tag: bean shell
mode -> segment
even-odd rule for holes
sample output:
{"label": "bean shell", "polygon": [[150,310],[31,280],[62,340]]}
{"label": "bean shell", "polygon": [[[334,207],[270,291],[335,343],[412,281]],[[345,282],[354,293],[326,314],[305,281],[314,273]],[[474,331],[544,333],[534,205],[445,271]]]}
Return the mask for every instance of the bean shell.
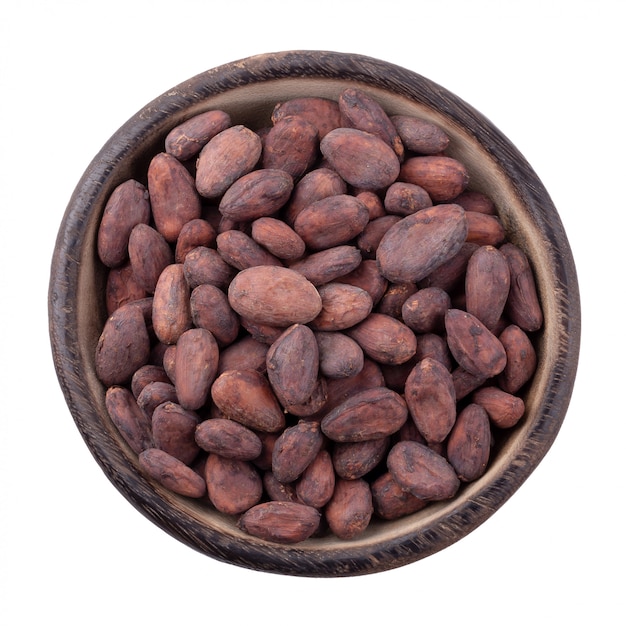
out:
{"label": "bean shell", "polygon": [[117,267],[123,264],[128,258],[128,242],[131,231],[138,223],[149,224],[151,213],[148,191],[144,185],[135,180],[131,179],[120,184],[114,189],[106,203],[98,229],[97,240],[98,257],[109,268]]}
{"label": "bean shell", "polygon": [[315,458],[306,468],[299,479],[296,484],[296,494],[298,498],[302,503],[319,509],[326,505],[333,495],[336,478],[332,460],[329,452],[325,449],[321,449]]}
{"label": "bean shell", "polygon": [[262,452],[262,441],[252,430],[233,420],[221,418],[212,418],[201,422],[197,427],[195,433],[196,443],[205,451],[217,454],[223,457],[248,461],[257,458]]}
{"label": "bean shell", "polygon": [[183,164],[170,154],[163,152],[154,156],[148,168],[148,188],[154,223],[156,228],[168,242],[172,243],[176,241],[183,226],[187,222],[201,217],[201,206],[200,197],[197,193],[194,180]]}
{"label": "bean shell", "polygon": [[318,423],[314,421],[301,420],[296,425],[286,428],[278,438],[273,448],[272,461],[272,472],[281,483],[290,483],[299,478],[304,471],[316,457],[322,447],[324,439]]}
{"label": "bean shell", "polygon": [[428,442],[439,443],[445,440],[454,425],[456,418],[456,400],[454,386],[451,374],[445,366],[438,361],[431,358],[425,358],[415,365],[408,377],[405,386],[405,399],[411,415],[420,432]]}
{"label": "bean shell", "polygon": [[155,448],[145,450],[139,454],[138,461],[141,468],[152,478],[174,493],[193,498],[202,498],[206,493],[206,484],[203,477],[179,460],[165,452]]}
{"label": "bean shell", "polygon": [[449,309],[446,315],[445,321],[447,340],[451,352],[454,358],[460,366],[472,374],[489,378],[497,375],[503,370],[506,364],[506,353],[503,346],[497,337],[490,332],[484,324],[470,313],[457,309]]}
{"label": "bean shell", "polygon": [[108,388],[105,395],[105,405],[111,420],[122,437],[134,452],[138,454],[148,448],[154,447],[150,419],[140,407],[131,392],[125,387],[115,385]]}
{"label": "bean shell", "polygon": [[433,156],[418,156],[407,159],[403,164],[399,176],[399,180],[417,185],[425,189],[435,204],[449,202],[465,190],[469,182],[469,174],[462,162],[447,156],[435,155]]}
{"label": "bean shell", "polygon": [[262,151],[262,142],[260,136],[243,125],[235,125],[222,131],[210,139],[199,154],[195,181],[198,192],[205,198],[220,198],[237,179],[251,171],[259,161]]}
{"label": "bean shell", "polygon": [[432,501],[450,499],[455,495],[461,485],[454,469],[445,458],[425,445],[412,441],[402,441],[394,445],[390,451],[387,460],[388,468],[393,478],[402,489],[421,499]]}
{"label": "bean shell", "polygon": [[205,470],[205,478],[207,486],[208,497],[217,510],[228,515],[235,515],[243,513],[260,502],[263,492],[263,484],[257,469],[249,462],[220,456],[216,454],[209,454],[206,461]]}
{"label": "bean shell", "polygon": [[486,411],[480,406],[476,404],[468,404],[459,414],[446,445],[446,455],[450,463],[454,468],[461,481],[468,482],[476,480],[485,472],[489,459],[491,443],[491,432],[489,418]]}
{"label": "bean shell", "polygon": [[408,411],[405,401],[399,394],[385,387],[375,387],[356,393],[340,404],[327,414],[321,421],[322,432],[331,440],[339,442],[357,442],[384,438],[398,431],[407,419]]}
{"label": "bean shell", "polygon": [[136,370],[147,363],[150,355],[150,341],[143,313],[139,307],[130,303],[116,310],[106,321],[97,343],[95,354],[95,367],[98,378],[107,386],[128,383]]}
{"label": "bean shell", "polygon": [[152,427],[155,446],[188,465],[196,458],[200,450],[195,441],[195,430],[199,420],[196,413],[185,409],[177,403],[171,402],[165,402],[155,408],[152,418]]}
{"label": "bean shell", "polygon": [[325,508],[325,516],[331,531],[340,539],[348,540],[356,537],[365,531],[369,524],[373,514],[373,507],[372,496],[369,484],[364,479],[346,480],[340,478],[336,480],[334,493]]}
{"label": "bean shell", "polygon": [[257,371],[253,370],[227,370],[217,377],[211,388],[212,400],[225,417],[235,420],[256,431],[275,432],[282,430],[285,425],[285,415],[265,376]]}
{"label": "bean shell", "polygon": [[197,155],[207,142],[216,135],[230,126],[231,122],[230,116],[226,112],[219,110],[211,110],[194,116],[178,125],[169,132],[165,139],[165,151],[183,162]]}
{"label": "bean shell", "polygon": [[293,179],[287,172],[279,169],[260,169],[248,173],[239,178],[226,190],[219,203],[219,211],[225,217],[237,221],[250,221],[260,217],[273,215],[286,203],[290,196],[294,186]]}
{"label": "bean shell", "polygon": [[331,282],[318,287],[318,292],[321,298],[322,306],[320,313],[309,324],[314,330],[323,331],[337,331],[349,328],[361,322],[370,314],[373,307],[373,302],[369,293],[360,287],[338,282]]}
{"label": "bean shell", "polygon": [[185,409],[192,410],[200,409],[205,403],[209,395],[210,388],[216,376],[219,356],[219,350],[217,342],[211,332],[202,328],[191,328],[181,334],[178,340],[174,366],[175,370],[175,385],[178,401]]}
{"label": "bean shell", "polygon": [[237,524],[239,528],[251,535],[265,540],[283,544],[292,544],[304,541],[316,532],[320,523],[321,515],[317,509],[300,503],[271,501],[259,504],[251,508],[242,515]]}
{"label": "bean shell", "polygon": [[418,212],[404,218],[389,228],[383,237],[377,249],[377,258],[381,272],[390,282],[403,283],[416,283],[432,273],[436,268],[456,255],[465,241],[467,233],[467,223],[464,209],[455,204],[441,204]]}
{"label": "bean shell", "polygon": [[285,330],[269,348],[266,359],[267,375],[274,392],[283,406],[298,405],[306,402],[311,396],[317,382],[319,370],[319,349],[314,333],[308,326],[301,324],[294,324]]}
{"label": "bean shell", "polygon": [[228,288],[228,298],[232,308],[240,315],[253,321],[274,326],[285,327],[295,323],[308,323],[320,313],[322,306],[321,299],[313,284],[301,274],[289,268],[270,266],[256,266],[241,271],[233,279]]}
{"label": "bean shell", "polygon": [[395,181],[400,171],[400,162],[395,152],[386,142],[375,135],[353,128],[338,128],[328,133],[320,143],[321,152],[331,165],[348,184],[363,190],[375,190],[385,188]]}
{"label": "bean shell", "polygon": [[183,264],[171,264],[164,269],[160,275],[155,288],[152,306],[152,321],[155,334],[160,341],[165,344],[174,344],[183,332],[192,327],[192,319],[190,307],[190,288],[185,276],[185,270]]}

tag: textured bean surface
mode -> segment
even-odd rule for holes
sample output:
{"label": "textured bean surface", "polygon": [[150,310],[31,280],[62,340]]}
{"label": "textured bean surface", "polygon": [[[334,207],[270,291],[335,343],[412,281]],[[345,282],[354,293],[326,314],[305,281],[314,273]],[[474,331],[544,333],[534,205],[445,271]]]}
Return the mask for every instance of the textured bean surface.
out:
{"label": "textured bean surface", "polygon": [[510,431],[525,419],[525,397],[538,364],[537,333],[544,327],[540,293],[526,252],[509,241],[496,201],[474,186],[466,166],[448,153],[450,138],[432,122],[407,115],[390,115],[368,90],[349,87],[332,99],[305,97],[275,103],[260,129],[233,122],[228,111],[204,111],[168,131],[139,181],[125,180],[109,196],[97,234],[97,252],[108,279],[103,297],[108,315],[95,349],[96,372],[105,388],[106,408],[122,442],[137,456],[137,465],[154,484],[231,518],[240,530],[262,541],[292,544],[332,535],[346,542],[363,535],[371,524],[417,514],[433,501],[454,499],[461,485],[482,477]]}

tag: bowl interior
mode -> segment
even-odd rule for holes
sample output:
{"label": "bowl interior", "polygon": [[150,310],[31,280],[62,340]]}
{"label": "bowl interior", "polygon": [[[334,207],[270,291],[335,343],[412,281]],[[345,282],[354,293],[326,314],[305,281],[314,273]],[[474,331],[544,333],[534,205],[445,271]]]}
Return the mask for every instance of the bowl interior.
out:
{"label": "bowl interior", "polygon": [[[565,233],[549,196],[524,158],[490,122],[454,95],[418,75],[376,60],[340,54],[299,53],[264,55],[218,68],[187,81],[148,105],[115,134],[87,169],[71,200],[59,233],[50,286],[50,327],[56,369],[74,419],[92,453],[112,482],[136,508],[167,532],[188,545],[217,559],[260,570],[307,576],[343,576],[390,569],[432,554],[467,534],[485,520],[515,492],[549,449],[563,420],[571,392],[578,354],[579,311],[576,275]],[[524,397],[527,409],[524,419],[497,444],[486,473],[475,482],[464,486],[453,500],[430,505],[414,515],[391,522],[373,521],[367,531],[355,540],[343,541],[333,537],[314,538],[292,547],[272,544],[251,537],[236,528],[234,520],[190,499],[177,496],[142,476],[134,455],[112,425],[104,405],[104,388],[95,375],[94,351],[105,320],[104,291],[106,273],[96,254],[96,232],[106,201],[115,187],[129,177],[145,182],[148,163],[155,153],[162,151],[166,133],[183,120],[209,109],[227,110],[234,123],[257,129],[270,125],[270,114],[276,102],[305,95],[335,98],[349,84],[356,85],[376,98],[389,114],[408,114],[431,120],[444,129],[451,139],[448,153],[462,161],[470,171],[470,188],[484,192],[494,200],[510,239],[527,253],[534,270],[545,319],[544,329],[536,335],[539,368]]]}

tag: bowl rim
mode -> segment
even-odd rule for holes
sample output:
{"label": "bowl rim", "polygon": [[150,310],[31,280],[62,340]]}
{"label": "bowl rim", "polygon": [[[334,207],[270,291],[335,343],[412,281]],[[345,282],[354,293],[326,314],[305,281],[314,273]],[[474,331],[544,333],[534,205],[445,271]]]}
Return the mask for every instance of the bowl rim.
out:
{"label": "bowl rim", "polygon": [[[259,571],[309,577],[334,577],[367,574],[395,568],[427,557],[464,537],[489,518],[523,484],[551,447],[565,417],[576,375],[580,342],[580,300],[575,264],[561,220],[545,188],[525,158],[487,118],[457,96],[427,78],[395,64],[359,54],[313,50],[296,50],[256,55],[216,67],[184,81],[147,104],[114,133],[90,163],[75,188],[60,225],[51,264],[48,303],[49,329],[54,368],[71,414],[85,442],[106,476],[130,503],[155,524],[186,545],[220,561]],[[128,164],[154,147],[155,135],[162,138],[164,130],[206,106],[206,102],[243,89],[294,79],[351,82],[402,97],[445,116],[449,123],[469,132],[510,184],[530,223],[524,225],[538,235],[542,267],[554,282],[542,295],[542,302],[548,301],[554,323],[545,342],[550,354],[550,369],[543,374],[546,386],[523,440],[506,464],[495,471],[491,482],[468,486],[463,500],[438,504],[416,529],[390,524],[394,531],[351,543],[331,541],[285,547],[232,533],[226,518],[207,528],[193,503],[186,502],[147,480],[137,469],[132,453],[120,444],[96,408],[103,398],[88,354],[80,342],[81,323],[76,298],[88,277],[83,267],[85,246],[94,236],[97,221],[94,212],[108,190],[128,177]],[[538,262],[537,249],[528,252]],[[81,306],[98,306],[94,301]]]}

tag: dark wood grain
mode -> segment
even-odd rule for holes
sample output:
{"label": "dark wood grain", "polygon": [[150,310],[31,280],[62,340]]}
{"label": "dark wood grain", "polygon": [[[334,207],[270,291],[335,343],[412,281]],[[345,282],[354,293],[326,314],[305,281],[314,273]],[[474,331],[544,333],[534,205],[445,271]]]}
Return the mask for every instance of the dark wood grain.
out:
{"label": "dark wood grain", "polygon": [[[580,342],[580,302],[574,261],[559,215],[541,181],[519,151],[483,115],[444,88],[407,69],[365,56],[318,51],[294,51],[262,55],[224,65],[189,79],[147,105],[114,134],[90,164],[73,193],[60,227],[52,263],[49,290],[49,325],[54,364],[70,412],[91,453],[111,482],[143,515],[184,544],[218,560],[261,571],[309,577],[336,577],[366,574],[398,567],[428,556],[461,539],[487,519],[513,495],[548,452],[565,417],[574,382]],[[267,124],[275,102],[302,94],[335,97],[348,83],[369,90],[390,113],[416,114],[439,123],[451,137],[450,153],[467,163],[474,187],[492,195],[511,239],[525,250],[535,270],[546,321],[537,345],[540,367],[526,398],[527,416],[497,449],[495,459],[481,479],[465,487],[453,501],[433,505],[403,520],[374,523],[358,540],[312,539],[295,546],[278,546],[249,537],[236,528],[235,521],[190,500],[173,495],[148,480],[139,472],[135,455],[118,436],[104,408],[104,390],[94,373],[94,348],[106,314],[103,300],[105,273],[97,259],[95,247],[96,230],[105,202],[114,187],[128,178],[144,179],[149,159],[162,148],[164,137],[173,126],[201,111],[219,107],[229,111],[234,122],[257,128]]]}

